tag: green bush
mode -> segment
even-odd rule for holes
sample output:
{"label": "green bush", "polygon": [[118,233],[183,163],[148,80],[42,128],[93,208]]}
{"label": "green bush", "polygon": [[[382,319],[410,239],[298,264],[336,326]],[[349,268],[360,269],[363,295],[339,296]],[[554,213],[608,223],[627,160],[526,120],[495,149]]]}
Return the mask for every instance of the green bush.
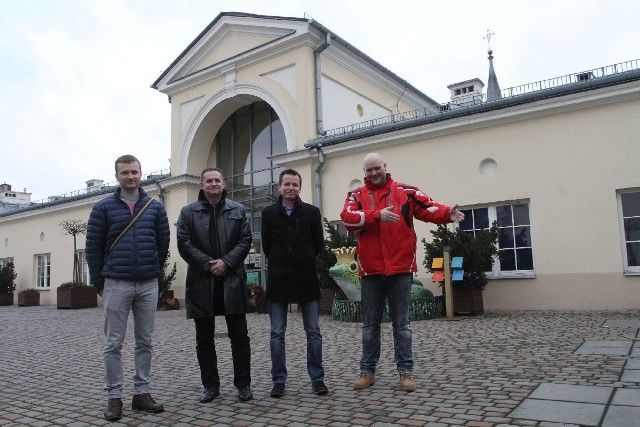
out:
{"label": "green bush", "polygon": [[0,266],[0,293],[12,293],[16,290],[16,285],[15,281],[17,277],[14,266],[13,262],[9,262],[6,266]]}
{"label": "green bush", "polygon": [[90,287],[90,285],[87,285],[81,282],[76,282],[70,281],[72,282],[65,282],[58,286],[57,290],[62,290],[78,288]]}
{"label": "green bush", "polygon": [[449,246],[451,257],[463,257],[464,278],[462,284],[465,288],[484,290],[488,282],[486,272],[491,270],[494,262],[494,258],[497,254],[498,227],[495,221],[490,229],[477,230],[474,235],[457,228],[453,232],[444,225],[439,225],[436,229],[431,231],[433,241],[429,242],[423,237],[422,241],[426,252],[423,264],[429,271],[433,273],[432,264],[433,258],[443,258],[444,247]]}

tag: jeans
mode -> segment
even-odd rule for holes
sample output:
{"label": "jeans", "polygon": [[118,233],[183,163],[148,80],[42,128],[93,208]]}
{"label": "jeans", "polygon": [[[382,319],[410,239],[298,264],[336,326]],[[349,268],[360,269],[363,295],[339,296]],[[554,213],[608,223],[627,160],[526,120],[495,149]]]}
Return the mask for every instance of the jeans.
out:
{"label": "jeans", "polygon": [[363,309],[362,348],[362,358],[360,364],[360,372],[375,373],[376,367],[380,357],[381,342],[380,337],[381,321],[386,298],[388,302],[393,329],[394,347],[394,360],[400,374],[411,373],[413,369],[412,348],[412,334],[409,311],[412,281],[412,273],[387,276],[378,275],[361,277],[361,286]]}
{"label": "jeans", "polygon": [[133,311],[135,346],[134,358],[135,372],[133,379],[134,395],[149,393],[149,380],[153,346],[152,339],[158,300],[158,284],[157,279],[142,281],[129,281],[106,279],[104,284],[103,301],[105,318],[104,323],[105,340],[104,345],[105,389],[108,398],[121,398],[124,378],[121,357],[121,351],[127,328],[129,312]]}
{"label": "jeans", "polygon": [[[248,332],[246,316],[243,312],[238,314],[228,314],[224,316],[226,321],[228,334],[231,342],[232,359],[234,371],[234,386],[238,388],[249,386],[251,382],[250,369],[250,340]],[[196,349],[201,375],[202,384],[205,388],[220,387],[220,382],[214,338],[215,328],[215,317],[194,318],[196,330]]]}
{"label": "jeans", "polygon": [[[287,317],[288,303],[284,302],[275,302],[271,301],[269,304],[269,312],[271,325],[270,344],[272,367],[271,374],[274,383],[286,383],[287,379],[286,357],[285,346],[285,336],[287,324]],[[307,370],[312,382],[324,380],[324,370],[322,364],[322,337],[319,326],[319,300],[299,304],[303,318],[303,324],[307,340]]]}

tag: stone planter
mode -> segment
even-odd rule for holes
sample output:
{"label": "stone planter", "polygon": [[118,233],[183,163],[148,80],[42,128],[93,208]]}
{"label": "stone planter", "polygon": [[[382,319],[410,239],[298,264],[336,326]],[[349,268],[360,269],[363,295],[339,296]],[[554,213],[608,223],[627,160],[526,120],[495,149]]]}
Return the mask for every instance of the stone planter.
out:
{"label": "stone planter", "polygon": [[484,314],[483,303],[483,291],[478,289],[469,289],[462,286],[454,284],[453,287],[453,302],[454,314],[461,315],[468,315],[475,316]]}
{"label": "stone planter", "polygon": [[[443,312],[442,308],[444,300],[440,297],[429,297],[417,297],[411,299],[410,311],[411,321],[426,320],[441,317]],[[341,300],[334,300],[332,310],[332,320],[351,322],[357,322],[359,323],[363,321],[363,309],[361,301]],[[391,321],[387,302],[383,310],[382,322],[386,323]]]}
{"label": "stone planter", "polygon": [[13,292],[11,293],[0,293],[0,306],[8,306],[13,305],[14,294]]}
{"label": "stone planter", "polygon": [[162,298],[158,302],[157,310],[161,311],[176,310],[180,309],[180,304],[178,299],[174,297],[174,290],[167,290]]}
{"label": "stone planter", "polygon": [[97,289],[93,286],[85,286],[83,287],[78,287],[63,289],[58,288],[57,293],[57,309],[73,309],[97,307]]}
{"label": "stone planter", "polygon": [[18,307],[36,306],[40,306],[40,292],[34,292],[27,293],[19,292],[18,295]]}

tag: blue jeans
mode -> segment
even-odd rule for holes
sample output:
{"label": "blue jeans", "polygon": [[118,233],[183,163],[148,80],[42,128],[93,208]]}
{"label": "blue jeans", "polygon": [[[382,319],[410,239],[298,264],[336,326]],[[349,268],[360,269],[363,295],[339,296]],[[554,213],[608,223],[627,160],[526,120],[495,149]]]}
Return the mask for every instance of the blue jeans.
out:
{"label": "blue jeans", "polygon": [[381,322],[386,299],[388,300],[389,310],[392,322],[394,343],[394,360],[400,374],[411,373],[413,369],[412,348],[412,334],[409,311],[412,281],[412,273],[387,276],[378,275],[361,277],[361,286],[363,310],[362,349],[362,358],[360,364],[360,372],[375,373],[376,367],[380,357],[381,342],[380,338]]}
{"label": "blue jeans", "polygon": [[128,313],[133,310],[135,346],[134,360],[135,372],[133,379],[134,395],[149,393],[149,380],[153,346],[152,339],[158,300],[158,284],[157,279],[142,281],[127,281],[106,279],[103,292],[103,302],[105,318],[104,323],[105,340],[104,345],[105,389],[108,398],[121,398],[124,378],[121,357],[121,351],[127,328]]}
{"label": "blue jeans", "polygon": [[[285,342],[285,336],[287,324],[287,317],[288,303],[284,302],[269,302],[269,310],[271,326],[270,344],[272,367],[271,374],[274,383],[286,383],[287,377]],[[324,370],[322,364],[322,337],[319,326],[319,300],[299,304],[303,318],[303,324],[307,340],[307,370],[312,382],[324,380]]]}

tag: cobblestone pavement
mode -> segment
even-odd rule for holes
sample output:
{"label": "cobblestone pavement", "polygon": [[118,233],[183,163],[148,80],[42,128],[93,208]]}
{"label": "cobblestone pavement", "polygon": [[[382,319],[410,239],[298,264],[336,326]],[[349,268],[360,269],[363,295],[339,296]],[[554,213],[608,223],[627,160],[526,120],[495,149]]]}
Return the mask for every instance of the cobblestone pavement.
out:
{"label": "cobblestone pavement", "polygon": [[[639,329],[632,327],[603,328],[605,321],[627,324],[629,320],[640,318],[640,311],[606,312],[497,312],[456,321],[434,320],[413,322],[416,392],[408,393],[397,390],[398,378],[393,361],[391,324],[383,324],[382,355],[375,386],[363,391],[354,391],[351,386],[357,375],[360,352],[360,325],[333,321],[326,315],[320,319],[324,339],[324,362],[329,396],[312,395],[305,364],[305,340],[300,313],[290,313],[287,337],[289,379],[285,396],[279,400],[271,397],[268,315],[248,314],[252,347],[253,401],[239,402],[233,385],[229,340],[223,336],[216,339],[222,384],[220,397],[207,404],[197,402],[201,389],[195,351],[194,322],[185,320],[185,310],[157,312],[151,394],[167,408],[161,414],[144,414],[130,411],[133,335],[131,318],[123,352],[126,378],[124,417],[117,423],[107,423],[102,416],[106,403],[102,390],[102,308],[67,311],[53,307],[0,307],[0,425],[47,426],[51,425],[214,426],[294,426],[311,425],[342,426],[427,425],[431,426],[560,425],[547,422],[512,418],[509,414],[542,383],[639,389],[640,383],[621,379],[629,355],[581,354],[575,352],[585,341],[636,341]],[[216,333],[226,333],[225,322],[221,322]]]}

